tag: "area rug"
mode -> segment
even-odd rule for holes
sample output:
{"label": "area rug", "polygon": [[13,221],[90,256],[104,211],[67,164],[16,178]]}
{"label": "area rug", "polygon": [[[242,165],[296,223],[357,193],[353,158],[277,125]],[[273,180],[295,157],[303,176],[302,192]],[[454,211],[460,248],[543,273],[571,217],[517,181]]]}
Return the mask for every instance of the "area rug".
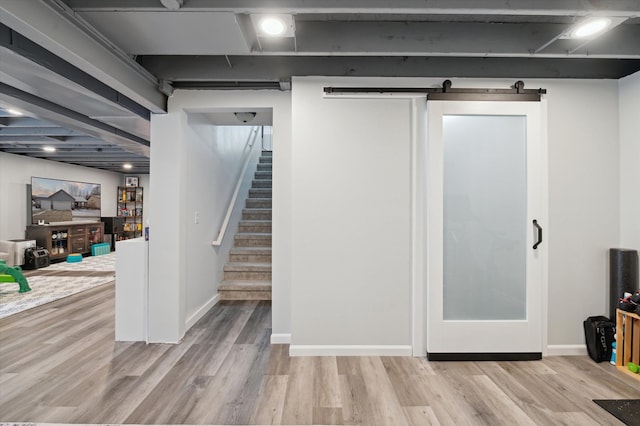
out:
{"label": "area rug", "polygon": [[640,425],[640,399],[624,399],[620,400],[592,400],[597,404],[625,424],[629,426],[636,426]]}
{"label": "area rug", "polygon": [[28,309],[54,301],[89,289],[115,280],[115,274],[112,275],[93,277],[32,276],[27,278],[32,291],[25,293],[18,293],[19,286],[13,283],[0,285],[0,319]]}
{"label": "area rug", "polygon": [[46,268],[42,268],[41,271],[58,271],[62,270],[75,271],[115,271],[116,252],[112,252],[104,255],[84,257],[81,262],[74,262],[70,263],[65,261],[52,264]]}

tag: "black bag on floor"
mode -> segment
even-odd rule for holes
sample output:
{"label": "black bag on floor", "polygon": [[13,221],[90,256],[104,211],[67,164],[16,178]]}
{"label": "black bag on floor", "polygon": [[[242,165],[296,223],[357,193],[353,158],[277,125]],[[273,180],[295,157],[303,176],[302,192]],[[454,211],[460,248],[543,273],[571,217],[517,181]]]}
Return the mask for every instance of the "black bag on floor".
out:
{"label": "black bag on floor", "polygon": [[583,323],[585,335],[585,340],[589,356],[596,362],[610,361],[612,354],[612,344],[614,340],[615,330],[615,323],[611,322],[607,317],[601,316],[588,317]]}

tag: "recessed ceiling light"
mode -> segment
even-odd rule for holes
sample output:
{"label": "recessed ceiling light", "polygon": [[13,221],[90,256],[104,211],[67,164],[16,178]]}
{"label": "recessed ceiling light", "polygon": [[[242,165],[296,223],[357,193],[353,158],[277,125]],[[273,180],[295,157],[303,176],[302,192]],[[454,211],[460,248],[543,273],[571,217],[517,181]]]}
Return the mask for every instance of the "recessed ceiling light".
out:
{"label": "recessed ceiling light", "polygon": [[22,112],[16,109],[12,108],[8,108],[6,111],[12,115],[17,116],[22,116],[23,114]]}
{"label": "recessed ceiling light", "polygon": [[52,146],[44,146],[43,149],[44,151],[49,152],[55,152],[56,150],[56,148]]}
{"label": "recessed ceiling light", "polygon": [[605,30],[609,27],[611,23],[611,19],[607,18],[594,18],[586,21],[575,28],[572,33],[572,36],[578,38],[583,38],[592,36],[597,34]]}
{"label": "recessed ceiling light", "polygon": [[126,169],[131,169],[133,167],[132,164],[128,163],[124,163],[126,164],[123,164],[123,168]]}
{"label": "recessed ceiling light", "polygon": [[278,36],[283,34],[285,30],[285,25],[280,19],[273,17],[266,17],[260,21],[260,28],[267,34],[273,36]]}

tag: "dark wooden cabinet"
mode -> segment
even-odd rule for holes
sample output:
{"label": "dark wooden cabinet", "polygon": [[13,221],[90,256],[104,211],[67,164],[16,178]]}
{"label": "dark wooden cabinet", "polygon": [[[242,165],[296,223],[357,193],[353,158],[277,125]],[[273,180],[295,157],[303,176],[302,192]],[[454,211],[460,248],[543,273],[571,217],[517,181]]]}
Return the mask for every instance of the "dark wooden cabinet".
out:
{"label": "dark wooden cabinet", "polygon": [[36,245],[46,248],[49,252],[51,260],[65,259],[68,254],[73,253],[77,253],[86,254],[91,253],[91,248],[92,244],[102,243],[104,238],[104,223],[100,222],[71,222],[67,223],[62,223],[42,225],[28,225],[26,232],[26,239],[36,240]]}

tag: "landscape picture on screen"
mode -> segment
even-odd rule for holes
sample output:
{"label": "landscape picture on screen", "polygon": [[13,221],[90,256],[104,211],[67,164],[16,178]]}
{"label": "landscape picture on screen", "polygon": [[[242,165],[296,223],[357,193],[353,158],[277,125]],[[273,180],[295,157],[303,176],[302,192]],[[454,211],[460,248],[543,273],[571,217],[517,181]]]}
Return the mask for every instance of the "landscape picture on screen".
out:
{"label": "landscape picture on screen", "polygon": [[85,220],[99,220],[101,215],[101,184],[70,181],[36,177],[32,177],[31,182],[32,223],[50,223]]}

